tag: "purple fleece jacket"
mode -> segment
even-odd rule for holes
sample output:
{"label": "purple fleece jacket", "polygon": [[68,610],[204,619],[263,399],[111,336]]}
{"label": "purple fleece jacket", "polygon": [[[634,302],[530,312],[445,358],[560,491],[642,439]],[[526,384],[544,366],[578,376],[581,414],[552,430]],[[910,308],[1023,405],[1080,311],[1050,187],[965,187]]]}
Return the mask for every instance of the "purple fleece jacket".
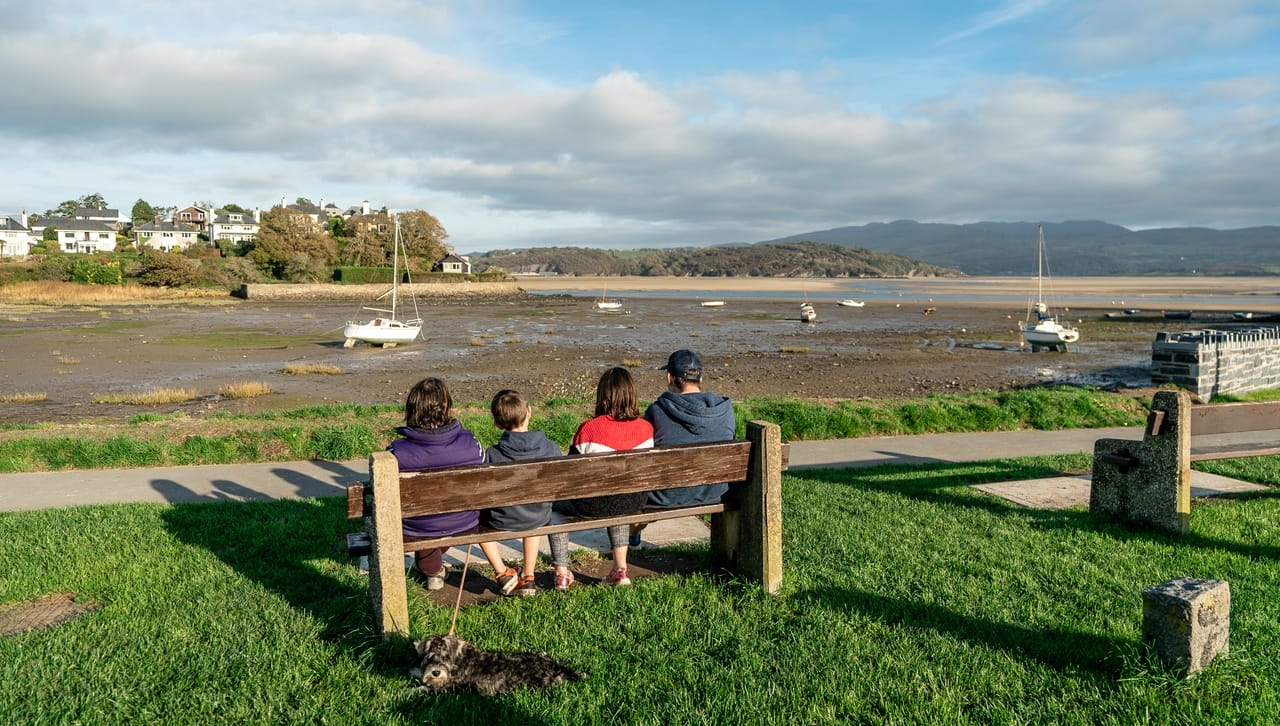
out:
{"label": "purple fleece jacket", "polygon": [[[476,438],[455,419],[445,427],[427,430],[400,426],[397,431],[403,438],[393,441],[388,448],[397,460],[401,471],[416,471],[483,463],[483,450]],[[415,538],[437,537],[464,532],[479,525],[479,511],[465,511],[407,518],[403,519],[403,532],[406,537]]]}

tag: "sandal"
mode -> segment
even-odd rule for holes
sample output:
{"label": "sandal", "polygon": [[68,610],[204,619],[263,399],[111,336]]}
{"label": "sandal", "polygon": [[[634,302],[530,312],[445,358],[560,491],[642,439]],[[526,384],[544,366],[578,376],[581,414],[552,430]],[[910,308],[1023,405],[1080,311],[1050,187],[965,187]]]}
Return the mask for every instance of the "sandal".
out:
{"label": "sandal", "polygon": [[574,582],[574,577],[571,571],[563,573],[557,572],[554,579],[554,586],[557,591],[567,591]]}
{"label": "sandal", "polygon": [[536,595],[538,591],[536,584],[534,575],[523,575],[520,579],[520,586],[514,593],[521,597],[527,597]]}

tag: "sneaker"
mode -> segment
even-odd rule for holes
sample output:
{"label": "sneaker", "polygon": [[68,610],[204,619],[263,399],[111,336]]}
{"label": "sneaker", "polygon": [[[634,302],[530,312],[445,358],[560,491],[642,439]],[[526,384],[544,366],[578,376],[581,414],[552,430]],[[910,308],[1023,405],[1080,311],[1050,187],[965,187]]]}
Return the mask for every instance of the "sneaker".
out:
{"label": "sneaker", "polygon": [[445,585],[445,579],[448,573],[448,568],[443,568],[436,574],[426,576],[426,589],[429,591],[435,591],[443,589]]}
{"label": "sneaker", "polygon": [[520,579],[517,574],[515,568],[508,568],[496,578],[496,583],[499,591],[502,595],[506,596],[510,595],[520,583]]}
{"label": "sneaker", "polygon": [[525,575],[520,578],[520,585],[516,592],[519,597],[527,597],[536,595],[538,591],[535,580],[535,575]]}
{"label": "sneaker", "polygon": [[631,584],[626,568],[620,568],[614,567],[604,580],[605,584],[616,586],[625,586]]}
{"label": "sneaker", "polygon": [[568,590],[575,580],[572,572],[561,573],[557,572],[554,578],[554,588],[559,591],[564,591]]}

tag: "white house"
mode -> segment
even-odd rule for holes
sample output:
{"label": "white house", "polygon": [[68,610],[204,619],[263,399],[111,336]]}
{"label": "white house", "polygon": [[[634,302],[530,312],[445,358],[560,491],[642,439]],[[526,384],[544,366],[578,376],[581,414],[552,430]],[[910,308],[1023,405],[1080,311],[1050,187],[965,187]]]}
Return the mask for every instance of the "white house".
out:
{"label": "white house", "polygon": [[185,249],[198,241],[198,231],[196,227],[180,222],[148,222],[134,228],[133,233],[135,242],[140,245],[145,245],[169,252]]}
{"label": "white house", "polygon": [[226,212],[216,215],[210,226],[210,238],[214,241],[226,240],[238,244],[251,241],[256,238],[260,228],[260,215],[256,210],[252,214],[240,212]]}
{"label": "white house", "polygon": [[52,227],[57,231],[57,242],[62,251],[70,253],[90,253],[115,251],[116,246],[116,232],[114,226],[100,221],[58,217],[33,217],[31,221],[31,234],[41,240],[45,229]]}
{"label": "white house", "polygon": [[456,273],[471,274],[471,265],[468,259],[454,254],[450,254],[438,263],[440,271],[448,273]]}
{"label": "white house", "polygon": [[8,216],[0,217],[0,257],[24,257],[29,253],[29,249],[39,241],[38,237],[33,236],[31,231],[27,226],[27,216],[24,211],[19,220]]}
{"label": "white house", "polygon": [[73,219],[80,220],[101,222],[111,227],[115,232],[123,231],[126,227],[129,220],[122,216],[119,209],[103,208],[76,207],[72,215]]}

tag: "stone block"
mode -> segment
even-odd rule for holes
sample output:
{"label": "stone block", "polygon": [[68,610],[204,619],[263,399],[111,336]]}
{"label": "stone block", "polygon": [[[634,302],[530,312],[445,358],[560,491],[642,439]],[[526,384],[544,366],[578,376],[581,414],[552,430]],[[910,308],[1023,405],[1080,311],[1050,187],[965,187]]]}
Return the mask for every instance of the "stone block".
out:
{"label": "stone block", "polygon": [[1190,676],[1208,666],[1217,656],[1228,652],[1230,615],[1230,589],[1227,581],[1187,578],[1179,578],[1143,590],[1143,616],[1142,635],[1144,643],[1151,645],[1163,663]]}

